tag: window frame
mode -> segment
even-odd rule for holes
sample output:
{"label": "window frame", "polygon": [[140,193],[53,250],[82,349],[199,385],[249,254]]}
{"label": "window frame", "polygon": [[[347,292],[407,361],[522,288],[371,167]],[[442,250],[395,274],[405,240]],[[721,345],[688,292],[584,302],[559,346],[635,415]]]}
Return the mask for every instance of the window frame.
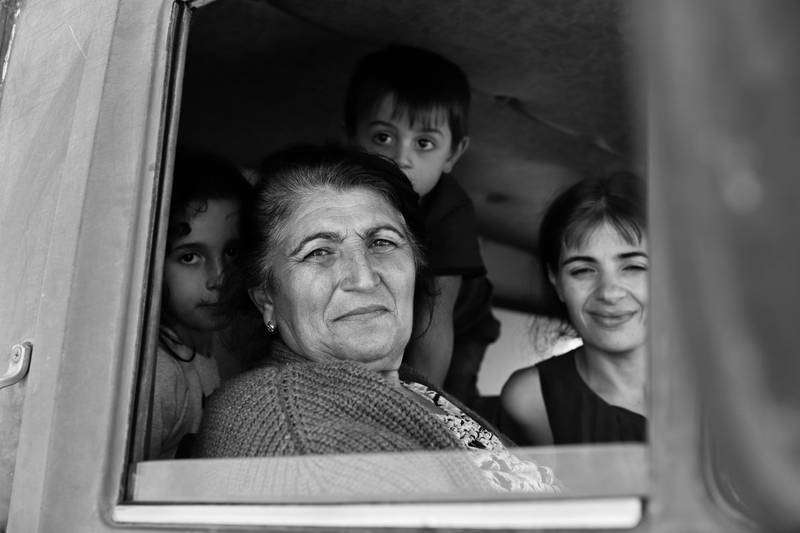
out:
{"label": "window frame", "polygon": [[[183,77],[191,14],[191,4],[176,2],[173,7],[167,44],[168,55],[165,66],[165,92],[160,120],[165,125],[160,133],[160,166],[155,187],[155,210],[150,229],[153,241],[149,257],[149,287],[147,291],[146,307],[144,319],[144,338],[135,389],[135,409],[132,434],[129,441],[128,464],[132,464],[145,458],[149,447],[156,352],[159,332],[161,291],[164,261],[166,250],[167,225],[172,188],[172,177],[177,140]],[[125,495],[129,495],[132,483],[131,469],[128,465],[125,470]]]}
{"label": "window frame", "polygon": [[[337,513],[331,511],[331,506],[302,504],[292,505],[208,505],[202,506],[186,504],[151,505],[135,503],[114,506],[113,519],[124,523],[179,524],[187,517],[202,513],[213,525],[294,526],[316,527],[353,525],[363,527],[378,527],[391,524],[381,521],[386,509],[403,510],[398,513],[404,517],[403,521],[393,523],[397,527],[421,527],[434,523],[446,527],[469,527],[465,510],[476,507],[468,503],[461,504],[445,503],[424,505],[403,503],[370,505],[353,504],[337,505],[351,522],[340,522]],[[506,523],[494,522],[493,527],[535,527],[540,528],[557,527],[587,527],[580,519],[573,521],[546,521],[531,519],[531,515],[548,516],[547,510],[555,507],[568,508],[572,505],[572,517],[581,506],[567,500],[553,501],[532,500],[525,502],[494,502],[481,505],[481,514],[485,515],[493,506],[497,506],[498,515],[507,519]],[[636,516],[636,520],[599,522],[597,527],[629,529],[647,522],[642,510],[651,508],[643,504],[647,499],[631,498],[584,499],[580,502],[588,509],[597,504],[608,504],[607,509],[624,509]],[[182,72],[188,29],[183,29],[175,40],[179,47],[174,56],[173,64]],[[171,97],[178,103],[180,96],[180,83],[176,82]],[[521,512],[528,515],[527,521],[504,509],[525,509]],[[211,2],[188,2],[191,8],[198,8]],[[173,106],[173,116],[170,120],[175,120],[180,107],[176,102]],[[171,177],[165,175],[161,181],[168,187]],[[366,511],[353,519],[353,511]],[[326,517],[320,519],[319,514],[326,510]],[[163,252],[163,242],[155,253]],[[685,390],[680,393],[683,398],[688,398]],[[160,284],[153,282],[156,293]],[[188,14],[183,23],[189,26]],[[148,326],[153,327],[154,322],[148,321]],[[164,240],[163,230],[159,240]],[[151,312],[151,316],[157,316],[157,312]],[[161,194],[169,193],[166,188]],[[165,172],[172,168],[165,166]],[[154,279],[159,275],[154,271]],[[148,372],[145,364],[143,372]],[[318,515],[316,519],[309,516]]]}

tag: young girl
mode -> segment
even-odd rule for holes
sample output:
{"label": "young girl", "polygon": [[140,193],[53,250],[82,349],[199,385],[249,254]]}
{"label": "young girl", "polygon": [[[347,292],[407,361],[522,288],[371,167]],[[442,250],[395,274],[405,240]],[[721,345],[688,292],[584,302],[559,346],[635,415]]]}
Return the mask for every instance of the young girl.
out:
{"label": "young girl", "polygon": [[501,401],[508,423],[503,429],[514,436],[519,444],[535,445],[646,440],[646,380],[647,357],[646,334],[648,295],[648,262],[643,185],[639,179],[627,173],[619,173],[606,178],[585,180],[573,186],[556,199],[545,214],[540,231],[541,260],[544,271],[562,306],[562,318],[568,321],[583,340],[583,346],[568,353],[515,372],[504,386]]}
{"label": "young girl", "polygon": [[220,381],[242,370],[242,366],[221,341],[221,334],[230,321],[222,299],[222,282],[225,271],[230,269],[239,252],[240,226],[240,211],[250,195],[251,187],[234,167],[222,160],[208,155],[192,155],[179,152],[176,158],[164,269],[160,337],[157,355],[150,443],[150,458],[174,458],[182,438],[196,432],[200,423],[205,398],[220,385]]}

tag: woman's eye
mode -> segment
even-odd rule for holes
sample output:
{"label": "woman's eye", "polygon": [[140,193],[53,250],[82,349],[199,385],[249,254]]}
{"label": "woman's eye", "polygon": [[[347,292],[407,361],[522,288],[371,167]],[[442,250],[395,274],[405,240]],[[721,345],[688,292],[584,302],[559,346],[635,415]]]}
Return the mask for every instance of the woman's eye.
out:
{"label": "woman's eye", "polygon": [[237,246],[232,246],[234,245],[227,247],[225,250],[225,255],[229,257],[235,257],[239,255],[239,247]]}
{"label": "woman's eye", "polygon": [[324,258],[331,254],[331,251],[323,248],[319,248],[312,251],[305,255],[304,260]]}
{"label": "woman's eye", "polygon": [[630,272],[644,272],[648,271],[648,265],[638,264],[625,265],[624,270]]}
{"label": "woman's eye", "polygon": [[380,250],[386,250],[391,249],[396,247],[396,243],[386,239],[375,239],[369,244],[372,248]]}
{"label": "woman's eye", "polygon": [[381,145],[385,145],[390,144],[392,140],[392,136],[390,134],[383,132],[378,132],[373,137],[373,141],[377,144]]}
{"label": "woman's eye", "polygon": [[586,267],[580,267],[569,270],[570,276],[575,277],[585,277],[592,274],[593,269]]}
{"label": "woman's eye", "polygon": [[418,139],[417,142],[418,147],[422,150],[425,151],[431,150],[435,148],[435,144],[432,140],[423,138],[424,139]]}

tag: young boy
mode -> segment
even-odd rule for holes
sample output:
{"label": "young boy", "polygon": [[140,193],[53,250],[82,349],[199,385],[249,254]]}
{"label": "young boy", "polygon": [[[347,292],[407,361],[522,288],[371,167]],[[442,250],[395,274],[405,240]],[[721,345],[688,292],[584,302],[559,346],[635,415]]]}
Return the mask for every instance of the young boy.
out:
{"label": "young boy", "polygon": [[223,277],[237,259],[240,245],[240,213],[251,194],[251,188],[236,168],[221,159],[206,154],[190,154],[179,151],[176,157],[163,280],[160,333],[156,362],[149,449],[150,459],[166,459],[175,457],[186,444],[184,438],[198,430],[202,415],[204,400],[219,386],[221,381],[244,369],[238,354],[234,355],[221,340],[221,333],[229,326],[230,317],[223,305]]}
{"label": "young boy", "polygon": [[413,47],[393,45],[365,57],[357,65],[349,84],[345,108],[345,125],[348,138],[365,150],[392,158],[405,173],[420,197],[427,238],[429,266],[434,277],[435,293],[425,308],[415,311],[415,329],[404,360],[430,379],[470,406],[478,398],[477,375],[487,345],[499,337],[499,324],[490,310],[491,289],[479,249],[474,209],[469,197],[449,173],[470,144],[467,130],[470,90],[466,75],[457,65],[434,53]]}

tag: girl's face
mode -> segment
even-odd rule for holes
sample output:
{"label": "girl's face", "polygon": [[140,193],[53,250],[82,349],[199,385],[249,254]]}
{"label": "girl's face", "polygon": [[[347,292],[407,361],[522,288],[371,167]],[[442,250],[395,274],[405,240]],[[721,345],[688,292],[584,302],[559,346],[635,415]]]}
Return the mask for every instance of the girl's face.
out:
{"label": "girl's face", "polygon": [[615,228],[606,223],[592,231],[581,245],[563,249],[561,255],[557,273],[550,272],[550,280],[562,302],[566,305],[570,320],[582,338],[586,346],[608,353],[628,353],[643,347],[646,341],[646,330],[648,295],[648,269],[649,265],[646,237],[639,243],[629,244]]}
{"label": "girl's face", "polygon": [[203,332],[222,329],[226,324],[219,306],[221,284],[223,274],[237,255],[239,244],[239,203],[232,199],[211,199],[206,201],[189,203],[184,211],[184,221],[190,230],[187,234],[177,236],[170,244],[164,263],[165,309],[167,323],[181,333]]}

